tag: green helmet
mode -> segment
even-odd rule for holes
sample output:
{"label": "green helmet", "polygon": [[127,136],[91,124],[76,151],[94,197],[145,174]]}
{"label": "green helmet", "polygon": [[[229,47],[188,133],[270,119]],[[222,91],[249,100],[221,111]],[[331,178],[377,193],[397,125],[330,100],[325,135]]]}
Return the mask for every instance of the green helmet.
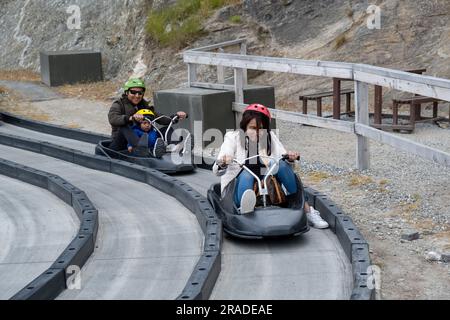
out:
{"label": "green helmet", "polygon": [[125,84],[123,88],[124,88],[124,91],[128,91],[131,88],[143,88],[145,92],[145,88],[146,89],[144,81],[140,79],[136,78],[131,78],[133,79],[129,79]]}

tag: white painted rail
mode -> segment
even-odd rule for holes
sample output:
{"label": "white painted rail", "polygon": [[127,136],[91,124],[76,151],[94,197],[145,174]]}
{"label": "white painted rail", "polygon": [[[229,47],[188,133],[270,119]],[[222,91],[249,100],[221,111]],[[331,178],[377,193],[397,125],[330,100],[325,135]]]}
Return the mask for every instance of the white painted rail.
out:
{"label": "white painted rail", "polygon": [[[373,128],[369,127],[368,85],[377,85],[443,100],[450,101],[450,80],[361,64],[337,62],[319,61],[246,55],[247,48],[245,39],[239,39],[183,52],[184,61],[189,67],[189,86],[195,86],[216,89],[235,90],[235,102],[233,106],[233,111],[242,112],[245,106],[243,102],[243,93],[244,87],[247,83],[247,69],[298,74],[304,75],[343,78],[355,81],[355,104],[356,116],[355,123],[344,121],[324,118],[293,112],[272,109],[271,111],[276,119],[315,126],[355,134],[357,138],[357,144],[356,167],[361,170],[368,169],[370,156],[368,138],[438,163],[443,165],[450,166],[450,154]],[[234,68],[234,86],[217,83],[205,83],[197,82],[196,71],[196,65],[210,65],[217,66],[221,73],[224,67]],[[223,47],[241,45],[240,54],[230,53],[223,53]],[[219,52],[211,52],[211,50],[219,50]]]}

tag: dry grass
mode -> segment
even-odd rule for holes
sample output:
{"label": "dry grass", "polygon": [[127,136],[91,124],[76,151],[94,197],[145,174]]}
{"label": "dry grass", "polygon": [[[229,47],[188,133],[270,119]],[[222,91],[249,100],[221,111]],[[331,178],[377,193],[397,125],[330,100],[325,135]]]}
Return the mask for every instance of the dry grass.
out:
{"label": "dry grass", "polygon": [[41,76],[37,73],[33,71],[26,69],[18,69],[16,70],[0,70],[0,80],[15,81],[21,81],[40,82],[41,80]]}
{"label": "dry grass", "polygon": [[350,180],[348,185],[351,186],[357,187],[367,185],[374,183],[374,180],[370,177],[362,175],[351,175]]}
{"label": "dry grass", "polygon": [[33,108],[30,108],[28,104],[22,101],[22,96],[16,92],[2,87],[0,89],[0,93],[7,93],[5,97],[0,96],[0,110],[3,111],[33,119],[39,121],[48,122],[53,119],[47,114],[38,112]]}
{"label": "dry grass", "polygon": [[65,96],[85,99],[90,100],[100,100],[102,101],[109,100],[117,95],[117,90],[121,87],[121,83],[112,81],[103,81],[101,82],[76,84],[72,85],[65,85],[57,88],[58,92]]}
{"label": "dry grass", "polygon": [[65,127],[73,129],[78,129],[82,127],[78,124],[76,123],[70,123],[66,125],[65,126]]}
{"label": "dry grass", "polygon": [[341,48],[347,41],[346,35],[344,34],[342,34],[338,36],[335,41],[334,48],[337,49]]}
{"label": "dry grass", "polygon": [[353,18],[354,14],[353,10],[349,8],[346,10],[346,16],[351,19]]}
{"label": "dry grass", "polygon": [[21,103],[4,103],[0,102],[0,110],[6,112],[21,116],[22,116],[35,120],[45,122],[50,122],[53,118],[47,114],[38,112],[32,108],[31,109],[28,105]]}
{"label": "dry grass", "polygon": [[326,179],[330,178],[330,175],[324,172],[319,171],[316,171],[309,173],[307,176],[309,180],[313,183],[319,183]]}
{"label": "dry grass", "polygon": [[[415,222],[412,218],[413,214],[417,212],[421,207],[421,200],[420,196],[415,194],[412,197],[413,202],[402,202],[397,208],[398,211],[400,216],[404,218],[408,221],[408,223],[415,225],[420,226],[420,222]],[[425,222],[425,219],[420,221]],[[427,227],[424,225],[422,225],[422,227]]]}

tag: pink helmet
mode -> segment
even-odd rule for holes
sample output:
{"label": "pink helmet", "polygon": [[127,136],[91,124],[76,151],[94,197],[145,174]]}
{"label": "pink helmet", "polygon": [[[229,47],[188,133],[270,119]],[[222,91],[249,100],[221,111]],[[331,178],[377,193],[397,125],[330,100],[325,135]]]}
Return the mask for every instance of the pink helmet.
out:
{"label": "pink helmet", "polygon": [[249,111],[253,111],[258,112],[263,114],[271,120],[271,116],[270,112],[268,108],[261,104],[251,104],[245,108],[244,112]]}

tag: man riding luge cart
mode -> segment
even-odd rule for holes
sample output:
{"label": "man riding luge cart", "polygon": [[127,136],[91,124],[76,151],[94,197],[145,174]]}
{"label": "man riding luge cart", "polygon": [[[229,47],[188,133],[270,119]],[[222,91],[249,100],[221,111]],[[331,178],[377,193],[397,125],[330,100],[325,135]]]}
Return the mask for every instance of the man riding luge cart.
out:
{"label": "man riding luge cart", "polygon": [[112,158],[124,160],[145,166],[167,173],[189,172],[195,170],[193,160],[191,138],[190,133],[178,140],[172,142],[173,125],[189,117],[185,112],[179,111],[172,116],[160,115],[154,109],[144,98],[146,86],[141,79],[129,79],[124,86],[124,94],[113,102],[108,114],[108,119],[112,129],[111,140],[101,141],[96,147],[96,154]]}

